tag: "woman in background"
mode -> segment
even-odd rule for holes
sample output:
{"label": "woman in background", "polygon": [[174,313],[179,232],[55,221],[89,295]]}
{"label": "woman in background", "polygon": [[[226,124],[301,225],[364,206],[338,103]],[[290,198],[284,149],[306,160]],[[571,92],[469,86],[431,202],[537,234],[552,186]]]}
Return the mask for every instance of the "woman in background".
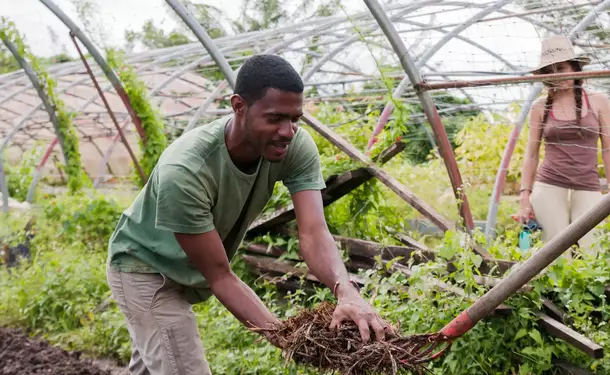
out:
{"label": "woman in background", "polygon": [[[601,139],[603,164],[607,177],[610,173],[610,100],[605,95],[588,92],[582,88],[582,80],[571,80],[546,82],[547,96],[538,100],[531,108],[529,137],[522,172],[519,221],[523,224],[533,215],[542,228],[542,241],[547,242],[559,233],[586,211],[597,204],[602,196],[597,168],[598,152],[598,139]],[[572,44],[568,38],[563,36],[554,36],[542,42],[540,65],[531,73],[540,74],[578,72],[589,62],[588,58],[575,56]],[[578,241],[580,248],[593,254],[594,229]],[[545,157],[538,170],[540,145],[543,140],[545,144]]]}

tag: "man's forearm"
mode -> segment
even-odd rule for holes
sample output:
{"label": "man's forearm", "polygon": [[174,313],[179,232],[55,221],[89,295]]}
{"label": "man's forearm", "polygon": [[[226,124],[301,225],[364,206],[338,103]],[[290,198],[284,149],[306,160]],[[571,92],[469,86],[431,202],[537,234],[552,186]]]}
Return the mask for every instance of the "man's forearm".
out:
{"label": "man's forearm", "polygon": [[249,287],[232,272],[231,273],[215,282],[211,287],[212,292],[225,307],[241,322],[248,327],[256,327],[263,328],[268,326],[268,324],[277,322],[277,318],[270,312],[250,287]]}
{"label": "man's forearm", "polygon": [[317,278],[327,286],[332,289],[336,282],[340,282],[337,292],[339,297],[356,292],[357,293],[356,289],[349,285],[349,276],[338,250],[332,237],[327,231],[322,231],[326,233],[314,235],[300,234],[299,241],[301,252],[308,267]]}

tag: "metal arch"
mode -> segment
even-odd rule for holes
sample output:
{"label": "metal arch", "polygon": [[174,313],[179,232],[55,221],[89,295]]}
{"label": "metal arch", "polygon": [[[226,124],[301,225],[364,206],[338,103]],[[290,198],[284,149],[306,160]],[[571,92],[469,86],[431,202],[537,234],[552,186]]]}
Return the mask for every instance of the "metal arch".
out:
{"label": "metal arch", "polygon": [[[466,22],[447,33],[433,46],[419,59],[415,63],[415,68],[420,69],[437,51],[454,37],[487,15],[499,9],[512,0],[500,0],[483,9],[468,19]],[[394,108],[392,101],[389,101],[382,112],[375,128],[367,145],[369,149],[372,147],[374,138],[382,131],[390,116]],[[395,89],[392,95],[395,98],[399,97],[404,91],[410,80],[409,76],[407,74]],[[399,38],[398,33],[396,38]]]}
{"label": "metal arch", "polygon": [[[136,71],[142,71],[147,70],[159,64],[179,55],[183,54],[185,50],[189,50],[196,49],[192,46],[189,48],[185,48],[181,46],[184,49],[161,57],[137,68]],[[100,167],[102,171],[108,163],[109,158],[113,150],[115,145],[119,138],[118,133],[113,142],[109,148],[107,154],[103,154],[102,163]],[[98,93],[96,93],[79,107],[77,111],[81,111],[100,97]],[[67,91],[70,88],[80,84],[90,78],[86,77],[73,83],[64,89],[63,92]],[[103,92],[108,92],[113,87],[110,83],[103,88]],[[94,188],[99,184],[99,180],[101,175],[101,171],[93,184]],[[129,122],[124,122],[122,130],[125,130]],[[41,161],[41,168],[48,158]],[[30,117],[29,116],[23,119],[23,123]],[[31,110],[30,115],[35,112],[35,110]],[[128,121],[129,117],[128,115],[124,121]],[[97,69],[98,73],[101,69]]]}
{"label": "metal arch", "polygon": [[[304,81],[308,81],[323,65],[333,58],[347,47],[360,39],[360,35],[356,35],[343,42],[325,55],[304,73],[303,78]],[[408,13],[419,7],[437,3],[443,0],[431,0],[411,5],[390,17],[391,20],[396,20]],[[376,23],[362,32],[364,34],[368,34],[374,32],[380,27]]]}
{"label": "metal arch", "polygon": [[57,116],[54,108],[47,95],[43,90],[34,71],[21,55],[13,43],[6,38],[2,38],[4,43],[10,52],[11,52],[31,81],[41,100],[44,105],[50,120],[53,125],[55,132],[60,144],[64,158],[64,162],[67,163],[68,159],[65,148],[65,139],[60,130]]}
{"label": "metal arch", "polygon": [[141,121],[132,108],[128,97],[118,78],[114,72],[110,67],[104,58],[93,44],[73,21],[58,7],[50,0],[40,0],[49,10],[57,16],[84,45],[110,81],[121,98],[132,118],[144,145],[147,143],[145,132],[141,125]]}
{"label": "metal arch", "polygon": [[[542,90],[543,85],[538,82],[531,89],[526,100],[522,106],[514,128],[506,145],[496,177],[490,198],[485,230],[485,234],[488,244],[495,236],[496,232],[495,228],[497,221],[500,200],[507,173],[508,167],[514,151],[516,144],[533,103]],[[586,29],[596,18],[595,16],[602,11],[610,7],[610,0],[605,0],[593,8],[588,13],[568,34],[571,40],[580,32]]]}
{"label": "metal arch", "polygon": [[[488,54],[497,59],[508,67],[516,71],[520,69],[514,65],[500,55],[486,47],[478,43],[467,37],[459,35],[455,35],[455,39],[457,39],[469,44],[478,49]],[[402,23],[406,23],[421,27],[425,24],[416,21],[399,20],[395,22]],[[442,33],[450,33],[442,26],[434,30]],[[425,62],[427,63],[427,59]]]}
{"label": "metal arch", "polygon": [[[267,49],[262,53],[268,54],[272,54],[276,53],[283,48],[310,35],[314,35],[320,31],[336,24],[336,20],[331,22],[325,22],[317,28],[300,33],[289,39],[283,41]],[[227,82],[225,78],[197,110],[185,128],[184,132],[191,130],[196,124],[198,120],[219,93],[226,87]],[[331,60],[333,56],[329,56],[325,61]],[[182,6],[178,2],[177,7]],[[169,4],[175,9],[173,5]],[[325,59],[328,56],[324,56]]]}
{"label": "metal arch", "polygon": [[[371,138],[367,146],[368,148],[372,147],[374,137],[379,134],[387,122],[394,108],[392,102],[385,103],[386,104]],[[530,23],[541,27],[553,33],[560,33],[557,29],[551,27],[543,23],[526,16],[521,15],[501,9],[496,9],[498,12],[519,18],[529,22]],[[395,89],[393,96],[398,97],[403,93],[408,83],[405,76],[405,78]],[[468,7],[468,6],[477,7],[483,7],[480,5],[457,1],[449,1],[442,4],[446,5],[450,5]],[[420,61],[417,61],[417,66],[421,68]],[[444,27],[440,25],[434,28],[440,29]],[[472,24],[479,20],[475,20]]]}
{"label": "metal arch", "polygon": [[[417,94],[423,108],[435,134],[436,139],[439,144],[440,152],[446,166],[456,198],[462,202],[458,204],[460,214],[464,221],[464,225],[471,230],[475,228],[467,197],[463,189],[463,185],[461,177],[454,154],[439,115],[434,105],[434,102],[429,92],[421,91],[417,90]],[[384,11],[376,0],[364,0],[366,5],[377,21],[398,56],[407,76],[413,85],[417,84],[422,80],[417,67],[411,58],[405,46],[393,25]],[[510,0],[503,0],[500,2],[496,2],[495,7],[505,3]],[[420,63],[426,63],[423,58]],[[477,14],[482,17],[481,13]]]}
{"label": "metal arch", "polygon": [[[321,23],[315,28],[298,34],[291,38],[281,42],[264,51],[263,53],[276,53],[281,49],[289,45],[310,35],[314,35],[320,33],[320,31],[334,25],[336,25],[337,21],[344,22],[348,21],[348,17],[340,16],[337,16],[328,18],[322,18],[317,21],[313,21],[311,22]],[[185,132],[190,130],[195,126],[197,121],[214,99],[210,97],[210,103],[207,99],[197,111],[185,129]],[[175,11],[174,5],[182,8],[184,12],[188,12],[177,2],[168,2]],[[334,57],[340,50],[338,50],[332,55],[323,57],[325,63],[326,62]],[[367,16],[367,12],[362,12],[354,17],[354,19],[359,19]],[[418,5],[418,6],[430,3],[436,3],[443,0],[430,0]],[[387,8],[391,9],[399,9],[405,6],[403,5],[397,5]],[[285,29],[292,32],[292,28],[283,27],[275,30],[278,31],[282,31]],[[225,80],[218,85],[225,85]],[[406,7],[410,9],[411,5]],[[215,90],[214,92],[220,91],[222,90]],[[205,39],[211,40],[209,37]],[[304,80],[308,80],[305,77]],[[304,24],[299,25],[303,26]]]}
{"label": "metal arch", "polygon": [[[151,97],[185,72],[195,66],[210,59],[210,55],[206,55],[198,60],[196,60],[184,66],[179,70],[168,77],[149,92],[147,97]],[[97,187],[99,185],[104,167],[108,162],[111,156],[114,151],[119,139],[118,133],[114,138],[103,157],[102,161],[98,170],[100,171],[97,175],[93,183],[93,187]],[[125,118],[121,127],[122,131],[126,130],[129,123],[129,118]],[[213,98],[209,98],[203,103],[207,106],[201,111],[201,113],[213,102]],[[231,47],[236,47],[236,45],[224,47],[224,50],[228,49]],[[204,106],[202,105],[200,109]]]}

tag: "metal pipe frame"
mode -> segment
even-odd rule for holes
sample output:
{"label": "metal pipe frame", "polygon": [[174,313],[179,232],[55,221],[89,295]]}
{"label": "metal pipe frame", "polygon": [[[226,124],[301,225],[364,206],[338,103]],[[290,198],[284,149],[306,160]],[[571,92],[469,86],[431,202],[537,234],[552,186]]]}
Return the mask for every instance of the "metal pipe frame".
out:
{"label": "metal pipe frame", "polygon": [[89,75],[105,106],[108,113],[120,136],[123,143],[127,150],[142,181],[142,185],[146,184],[147,178],[145,173],[140,165],[127,140],[124,134],[120,128],[113,112],[94,75],[91,70],[89,65],[86,60],[76,40],[75,36],[71,31],[70,35],[73,42],[84,65],[86,70]]}
{"label": "metal pipe frame", "polygon": [[104,58],[93,44],[73,21],[58,7],[50,0],[40,0],[48,9],[58,17],[83,44],[100,67],[115,89],[117,93],[123,102],[131,117],[136,127],[144,145],[146,146],[146,135],[141,123],[141,119],[137,115],[131,106],[129,98],[120,81],[105,59]]}
{"label": "metal pipe frame", "polygon": [[[436,141],[439,145],[439,150],[447,168],[455,195],[459,202],[458,207],[465,226],[470,230],[474,230],[474,223],[466,194],[464,191],[462,179],[448,137],[430,94],[426,92],[418,91],[417,93],[425,113],[432,127]],[[363,0],[379,24],[399,58],[404,70],[413,86],[422,82],[419,72],[406,47],[400,38],[387,15],[376,0]],[[495,4],[497,6],[502,5],[509,0],[505,0]],[[476,16],[481,17],[485,15],[480,13]],[[383,115],[389,115],[384,109]],[[426,62],[422,58],[421,63]]]}
{"label": "metal pipe frame", "polygon": [[[11,41],[6,38],[2,38],[3,43],[12,54],[24,71],[27,76],[30,80],[47,112],[50,120],[53,126],[61,147],[65,164],[68,160],[65,150],[65,139],[59,128],[59,121],[56,114],[55,109],[46,93],[44,91],[35,72],[23,56],[20,55],[18,49]],[[3,201],[4,206],[8,211],[8,190],[7,181],[4,175],[4,165],[0,166],[2,173],[2,181]],[[0,156],[0,164],[4,163]]]}
{"label": "metal pipe frame", "polygon": [[[508,169],[516,144],[531,108],[534,102],[542,90],[543,86],[541,83],[535,83],[531,89],[525,102],[522,106],[519,115],[504,151],[499,168],[497,172],[488,207],[488,211],[485,229],[485,237],[489,245],[496,235],[496,224],[500,201]],[[568,37],[573,40],[575,36],[584,30],[596,19],[594,16],[610,7],[610,0],[605,0],[598,4],[568,33]]]}

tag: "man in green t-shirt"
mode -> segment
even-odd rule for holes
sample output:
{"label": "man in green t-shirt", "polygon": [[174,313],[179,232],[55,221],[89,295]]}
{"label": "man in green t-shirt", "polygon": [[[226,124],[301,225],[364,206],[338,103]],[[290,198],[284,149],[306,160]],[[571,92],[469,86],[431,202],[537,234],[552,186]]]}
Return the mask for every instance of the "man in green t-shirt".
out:
{"label": "man in green t-shirt", "polygon": [[377,341],[383,339],[387,325],[361,296],[350,280],[325,221],[320,190],[325,187],[317,148],[310,134],[296,125],[302,115],[303,81],[286,60],[274,55],[257,55],[248,59],[240,69],[231,103],[233,114],[185,133],[164,151],[144,187],[131,205],[121,216],[109,243],[107,278],[114,298],[125,317],[132,342],[132,357],[128,368],[132,374],[210,374],[191,305],[203,301],[213,294],[238,319],[248,327],[265,327],[278,321],[254,292],[231,271],[229,263],[243,239],[249,225],[260,213],[271,196],[276,181],[283,181],[291,194],[299,230],[300,250],[311,272],[336,294],[338,303],[331,328],[340,326],[341,322],[351,320],[358,324],[363,341],[369,341],[372,330]]}

